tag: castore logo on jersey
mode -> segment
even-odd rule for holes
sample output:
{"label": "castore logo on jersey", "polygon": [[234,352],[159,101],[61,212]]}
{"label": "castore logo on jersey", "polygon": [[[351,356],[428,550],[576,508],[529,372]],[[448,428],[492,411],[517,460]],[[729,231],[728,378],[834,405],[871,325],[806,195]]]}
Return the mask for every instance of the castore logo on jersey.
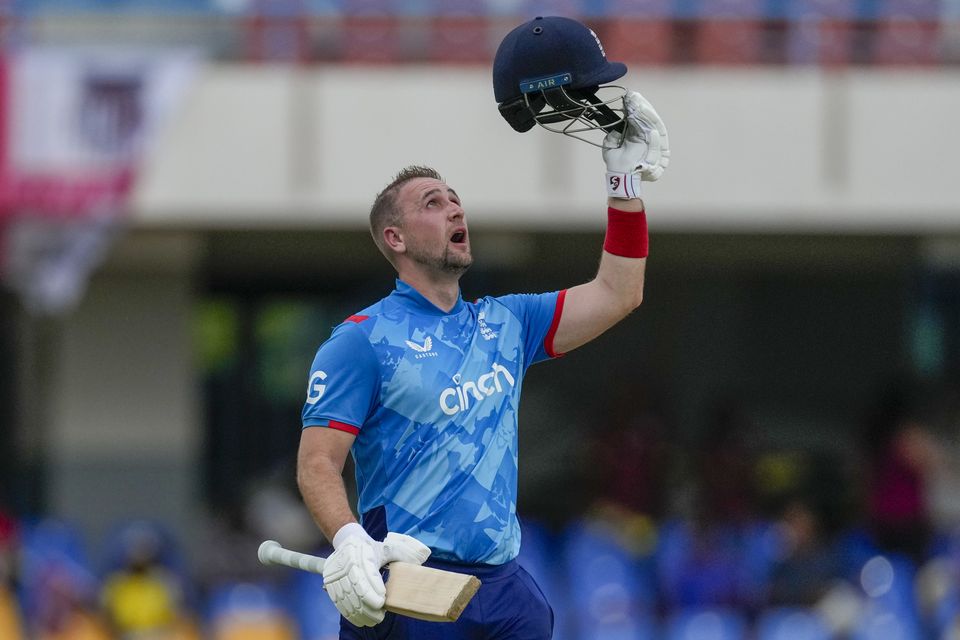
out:
{"label": "castore logo on jersey", "polygon": [[405,342],[412,350],[416,352],[415,359],[421,359],[429,357],[434,357],[439,356],[437,352],[432,350],[432,337],[428,336],[422,345],[421,345],[409,340],[405,340]]}

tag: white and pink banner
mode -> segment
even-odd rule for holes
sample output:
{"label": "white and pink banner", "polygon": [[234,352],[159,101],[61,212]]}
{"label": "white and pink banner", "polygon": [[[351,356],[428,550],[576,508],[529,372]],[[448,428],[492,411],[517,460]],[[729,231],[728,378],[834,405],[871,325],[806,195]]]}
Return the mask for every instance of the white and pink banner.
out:
{"label": "white and pink banner", "polygon": [[22,293],[26,306],[35,312],[54,313],[69,309],[80,300],[88,273],[100,263],[113,235],[122,228],[138,168],[178,106],[183,102],[197,69],[198,58],[193,52],[106,48],[34,48],[0,56],[0,280]]}

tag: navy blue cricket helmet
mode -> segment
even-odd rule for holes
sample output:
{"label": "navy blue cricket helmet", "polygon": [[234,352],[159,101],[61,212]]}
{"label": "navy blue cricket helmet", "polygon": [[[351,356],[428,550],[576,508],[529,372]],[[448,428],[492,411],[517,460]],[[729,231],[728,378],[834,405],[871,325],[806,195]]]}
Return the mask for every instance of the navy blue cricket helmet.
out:
{"label": "navy blue cricket helmet", "polygon": [[627,70],[623,63],[608,61],[602,45],[596,34],[584,24],[570,18],[553,16],[535,18],[515,28],[506,35],[498,47],[493,66],[494,97],[504,118],[518,133],[527,131],[537,124],[553,131],[574,136],[596,144],[577,134],[594,130],[623,129],[622,98],[626,90],[621,90],[612,99],[601,99],[598,95],[599,88],[624,76]]}

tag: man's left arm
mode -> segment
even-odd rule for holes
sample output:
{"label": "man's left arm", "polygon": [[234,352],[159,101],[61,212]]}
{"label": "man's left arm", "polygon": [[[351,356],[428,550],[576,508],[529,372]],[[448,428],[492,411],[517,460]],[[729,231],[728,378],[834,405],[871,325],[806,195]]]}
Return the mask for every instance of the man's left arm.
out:
{"label": "man's left arm", "polygon": [[666,128],[656,111],[639,93],[630,92],[623,98],[627,125],[623,135],[615,131],[609,133],[604,143],[603,156],[607,166],[606,185],[608,196],[608,228],[597,276],[589,282],[569,289],[566,293],[560,318],[553,340],[554,352],[565,353],[596,338],[636,309],[642,303],[648,241],[644,204],[640,196],[641,181],[656,181],[669,163],[670,153]]}

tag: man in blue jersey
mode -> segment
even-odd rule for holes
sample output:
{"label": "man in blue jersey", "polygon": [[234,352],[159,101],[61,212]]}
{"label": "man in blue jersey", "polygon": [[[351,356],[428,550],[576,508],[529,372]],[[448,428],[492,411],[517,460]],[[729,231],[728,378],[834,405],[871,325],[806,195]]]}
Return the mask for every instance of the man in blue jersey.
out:
{"label": "man in blue jersey", "polygon": [[[399,274],[394,292],[342,322],[317,352],[310,371],[298,462],[298,484],[308,508],[334,548],[324,567],[325,588],[344,617],[340,638],[484,638],[538,640],[552,637],[553,613],[536,584],[516,562],[521,542],[517,513],[517,419],[522,381],[529,365],[559,356],[594,339],[635,309],[641,303],[647,250],[647,229],[640,182],[657,179],[666,165],[666,131],[657,113],[639,93],[624,95],[625,129],[607,132],[602,155],[607,167],[608,229],[596,278],[558,292],[487,297],[470,304],[462,299],[458,280],[473,262],[466,214],[459,195],[433,168],[406,167],[376,198],[369,216],[374,242]],[[456,623],[427,622],[385,613],[381,567],[397,559],[478,575],[483,586]],[[360,523],[351,509],[341,477],[347,454],[355,458]]]}

